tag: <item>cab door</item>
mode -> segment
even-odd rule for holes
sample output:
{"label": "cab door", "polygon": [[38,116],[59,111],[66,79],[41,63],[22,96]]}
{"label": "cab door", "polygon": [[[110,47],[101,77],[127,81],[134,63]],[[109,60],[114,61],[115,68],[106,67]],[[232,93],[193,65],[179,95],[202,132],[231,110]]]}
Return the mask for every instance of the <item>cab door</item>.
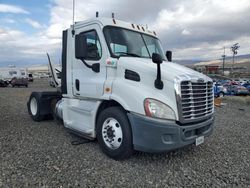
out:
{"label": "cab door", "polygon": [[105,42],[103,34],[101,29],[98,24],[93,24],[75,29],[75,35],[80,34],[86,36],[87,44],[87,57],[83,60],[89,65],[96,63],[100,64],[100,72],[95,72],[90,68],[87,67],[81,60],[77,59],[73,56],[72,76],[73,82],[72,86],[73,88],[73,95],[77,98],[81,97],[86,98],[94,98],[99,99],[103,94],[103,90],[104,84],[106,77],[106,72],[105,61],[107,58],[107,52],[105,48]]}

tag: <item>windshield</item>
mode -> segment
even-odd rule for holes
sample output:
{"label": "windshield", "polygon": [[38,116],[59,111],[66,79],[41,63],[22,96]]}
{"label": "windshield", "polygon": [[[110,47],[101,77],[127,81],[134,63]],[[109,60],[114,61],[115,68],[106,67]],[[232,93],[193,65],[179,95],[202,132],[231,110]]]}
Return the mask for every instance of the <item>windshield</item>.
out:
{"label": "windshield", "polygon": [[117,27],[108,26],[104,28],[104,33],[110,52],[113,57],[130,56],[136,57],[151,58],[153,53],[159,53],[165,61],[165,57],[159,40],[156,38],[152,36],[126,29]]}

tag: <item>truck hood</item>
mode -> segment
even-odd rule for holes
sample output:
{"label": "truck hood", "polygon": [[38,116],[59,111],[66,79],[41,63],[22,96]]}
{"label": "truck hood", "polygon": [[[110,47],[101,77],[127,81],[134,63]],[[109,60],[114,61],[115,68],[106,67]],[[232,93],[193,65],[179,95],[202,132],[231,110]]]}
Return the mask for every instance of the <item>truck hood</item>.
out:
{"label": "truck hood", "polygon": [[[181,78],[187,80],[198,79],[202,79],[205,81],[212,81],[210,78],[205,75],[186,67],[175,63],[164,61],[161,65],[161,74],[162,80],[166,80],[171,82],[175,79],[179,77],[183,77]],[[157,64],[153,63],[151,59],[145,58],[125,57],[120,57],[119,61],[118,62],[118,66],[122,66],[123,68],[135,71],[143,74],[144,73],[148,75],[152,76],[156,78],[157,72]]]}

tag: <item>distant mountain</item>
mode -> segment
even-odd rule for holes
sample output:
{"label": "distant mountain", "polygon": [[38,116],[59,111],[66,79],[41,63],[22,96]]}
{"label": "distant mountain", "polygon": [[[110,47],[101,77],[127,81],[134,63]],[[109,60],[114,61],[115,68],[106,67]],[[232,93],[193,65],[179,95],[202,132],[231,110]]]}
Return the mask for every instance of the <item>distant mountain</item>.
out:
{"label": "distant mountain", "polygon": [[[250,59],[250,54],[245,54],[243,55],[236,55],[236,59]],[[226,60],[232,60],[233,57],[232,56],[228,56],[227,58],[226,56]]]}
{"label": "distant mountain", "polygon": [[181,59],[175,60],[173,58],[173,62],[183,65],[190,65],[198,63],[203,61],[201,60],[197,60],[187,59],[183,59],[179,60]]}
{"label": "distant mountain", "polygon": [[[235,56],[235,59],[234,64],[249,65],[250,65],[250,54],[244,54],[246,55],[241,55]],[[208,61],[202,61],[194,64],[195,66],[210,65],[222,65],[222,58],[219,58],[221,59],[217,59]],[[233,57],[231,56],[229,56],[225,58],[225,65],[231,65],[233,62]]]}
{"label": "distant mountain", "polygon": [[[196,60],[190,59],[182,59],[174,60],[172,61],[182,65],[201,65],[218,64],[222,64],[222,58],[218,59],[210,60],[200,60],[194,59]],[[250,54],[246,54],[242,55],[237,55],[235,58],[235,63],[245,63],[249,62],[250,64]],[[231,56],[227,56],[225,60],[228,64],[232,63],[233,59],[233,57]]]}

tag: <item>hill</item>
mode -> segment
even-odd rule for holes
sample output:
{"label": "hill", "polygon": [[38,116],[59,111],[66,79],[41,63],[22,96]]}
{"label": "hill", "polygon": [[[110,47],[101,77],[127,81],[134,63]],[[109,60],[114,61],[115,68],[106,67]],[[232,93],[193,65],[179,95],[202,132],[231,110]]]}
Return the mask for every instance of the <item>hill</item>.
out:
{"label": "hill", "polygon": [[[250,54],[246,54],[244,55],[240,55],[235,57],[235,61],[234,63],[236,67],[236,65],[241,66],[245,66],[250,67]],[[194,66],[198,66],[213,65],[217,65],[221,66],[223,64],[222,59],[215,59],[217,60],[204,61],[196,63],[194,63]],[[225,62],[225,66],[231,66],[233,63],[233,57],[231,56],[227,57],[226,56]]]}

